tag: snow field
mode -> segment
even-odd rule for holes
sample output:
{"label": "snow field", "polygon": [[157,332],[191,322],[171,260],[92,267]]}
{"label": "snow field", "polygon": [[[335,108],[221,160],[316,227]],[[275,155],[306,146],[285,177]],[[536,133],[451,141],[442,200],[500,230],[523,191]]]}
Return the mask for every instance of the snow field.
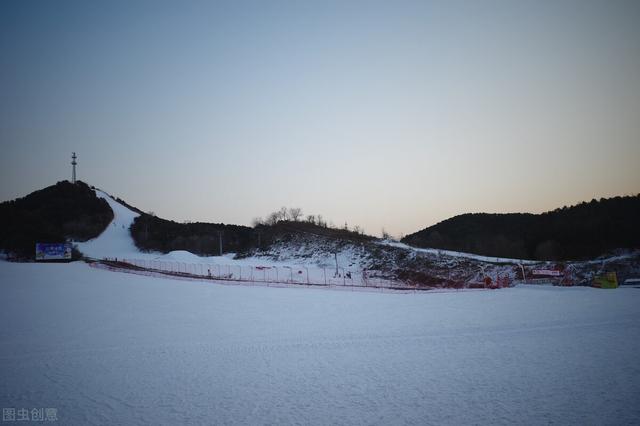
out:
{"label": "snow field", "polygon": [[57,407],[60,424],[396,424],[638,424],[640,415],[637,397],[640,393],[640,293],[637,289],[547,288],[524,286],[497,291],[426,294],[390,294],[216,285],[115,273],[88,267],[84,264],[14,264],[0,261],[0,406],[5,407]]}

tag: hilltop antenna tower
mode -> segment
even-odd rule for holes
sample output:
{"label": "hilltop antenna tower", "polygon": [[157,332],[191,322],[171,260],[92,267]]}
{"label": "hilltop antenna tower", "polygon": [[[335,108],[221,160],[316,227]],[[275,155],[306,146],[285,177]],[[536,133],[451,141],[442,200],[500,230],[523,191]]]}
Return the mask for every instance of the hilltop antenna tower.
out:
{"label": "hilltop antenna tower", "polygon": [[76,162],[77,157],[75,152],[72,152],[72,163],[71,161],[72,167],[72,183],[75,184],[76,182],[76,170],[77,160]]}

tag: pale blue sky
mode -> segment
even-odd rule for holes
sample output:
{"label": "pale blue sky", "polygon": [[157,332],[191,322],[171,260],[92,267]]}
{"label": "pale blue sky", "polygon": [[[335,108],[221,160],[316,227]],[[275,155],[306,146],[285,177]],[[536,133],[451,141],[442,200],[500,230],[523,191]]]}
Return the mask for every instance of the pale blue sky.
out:
{"label": "pale blue sky", "polygon": [[70,177],[70,152],[79,153],[78,177],[165,218],[245,224],[284,205],[302,207],[306,213],[318,213],[338,224],[359,225],[377,235],[383,226],[393,234],[409,233],[462,212],[539,212],[593,198],[640,193],[640,1],[581,1],[305,2],[170,2],[0,1],[0,142],[2,146],[0,200],[11,199]]}

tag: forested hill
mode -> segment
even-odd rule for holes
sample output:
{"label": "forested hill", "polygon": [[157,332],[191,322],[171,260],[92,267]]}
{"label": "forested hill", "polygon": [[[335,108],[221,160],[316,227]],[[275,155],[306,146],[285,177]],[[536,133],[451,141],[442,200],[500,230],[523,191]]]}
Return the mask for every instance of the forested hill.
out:
{"label": "forested hill", "polygon": [[131,233],[137,247],[142,250],[165,252],[176,250],[186,250],[199,255],[217,255],[220,251],[220,240],[222,240],[222,249],[223,253],[231,252],[245,254],[257,249],[268,250],[272,244],[283,241],[289,241],[297,235],[305,235],[309,241],[315,238],[344,241],[368,241],[372,238],[353,231],[333,228],[303,221],[280,220],[272,224],[260,224],[253,228],[245,226],[216,223],[207,223],[197,222],[181,223],[156,217],[148,214],[143,214],[136,218],[131,228]]}
{"label": "forested hill", "polygon": [[464,214],[449,219],[405,237],[402,242],[418,247],[429,248],[436,248],[474,253],[488,256],[551,260],[586,259],[595,257],[618,248],[640,248],[640,195],[594,200],[569,207],[565,207],[541,214]]}
{"label": "forested hill", "polygon": [[0,249],[5,251],[19,258],[33,258],[35,254],[35,242],[63,242],[69,239],[81,241],[96,237],[101,233],[113,218],[113,212],[106,201],[96,196],[95,192],[84,182],[78,181],[75,185],[65,180],[56,184],[34,192],[22,198],[0,203]]}
{"label": "forested hill", "polygon": [[182,223],[164,219],[148,214],[143,214],[136,218],[131,227],[131,234],[137,247],[142,250],[147,251],[169,252],[175,250],[186,250],[196,254],[209,256],[219,254],[220,244],[220,238],[222,242],[223,253],[246,250],[254,244],[255,236],[252,228],[246,226],[196,222]]}

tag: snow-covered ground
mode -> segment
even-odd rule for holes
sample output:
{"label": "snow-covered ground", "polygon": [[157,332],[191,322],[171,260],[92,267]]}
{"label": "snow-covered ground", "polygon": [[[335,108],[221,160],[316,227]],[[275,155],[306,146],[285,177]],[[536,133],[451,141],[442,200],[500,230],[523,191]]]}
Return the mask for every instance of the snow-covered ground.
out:
{"label": "snow-covered ground", "polygon": [[500,291],[424,294],[353,293],[297,288],[238,287],[122,274],[91,268],[85,264],[19,264],[0,261],[0,406],[17,408],[56,407],[60,425],[116,424],[506,424],[639,424],[640,366],[640,289],[547,288],[521,286]]}
{"label": "snow-covered ground", "polygon": [[120,258],[125,262],[147,269],[163,271],[182,272],[205,277],[210,276],[216,278],[258,282],[270,282],[351,286],[378,285],[394,286],[402,284],[375,277],[375,273],[369,271],[365,273],[358,262],[358,253],[348,249],[341,251],[335,260],[332,254],[322,250],[317,250],[316,256],[304,257],[297,257],[297,247],[280,247],[277,251],[279,256],[255,256],[236,259],[233,253],[217,256],[202,257],[181,249],[150,259]]}
{"label": "snow-covered ground", "polygon": [[[268,256],[254,256],[235,259],[235,253],[226,253],[222,256],[199,256],[184,250],[177,250],[161,255],[157,254],[151,257],[147,257],[144,259],[172,262],[178,262],[190,264],[197,264],[243,266],[251,266],[282,267],[290,265],[305,265],[315,267],[335,268],[335,261],[332,253],[323,252],[319,250],[314,257],[302,258],[304,257],[296,257],[297,247],[293,247],[290,249],[282,249],[278,251],[280,259],[278,260]],[[360,270],[360,266],[357,262],[358,257],[358,253],[354,253],[354,250],[346,250],[338,253],[337,259],[338,267],[347,270]]]}
{"label": "snow-covered ground", "polygon": [[101,235],[89,241],[75,243],[80,251],[86,256],[99,259],[105,258],[140,257],[149,258],[149,254],[140,252],[135,245],[130,235],[129,229],[134,220],[139,214],[129,209],[125,206],[112,199],[107,193],[96,189],[95,191],[97,196],[106,200],[114,213],[114,218]]}

